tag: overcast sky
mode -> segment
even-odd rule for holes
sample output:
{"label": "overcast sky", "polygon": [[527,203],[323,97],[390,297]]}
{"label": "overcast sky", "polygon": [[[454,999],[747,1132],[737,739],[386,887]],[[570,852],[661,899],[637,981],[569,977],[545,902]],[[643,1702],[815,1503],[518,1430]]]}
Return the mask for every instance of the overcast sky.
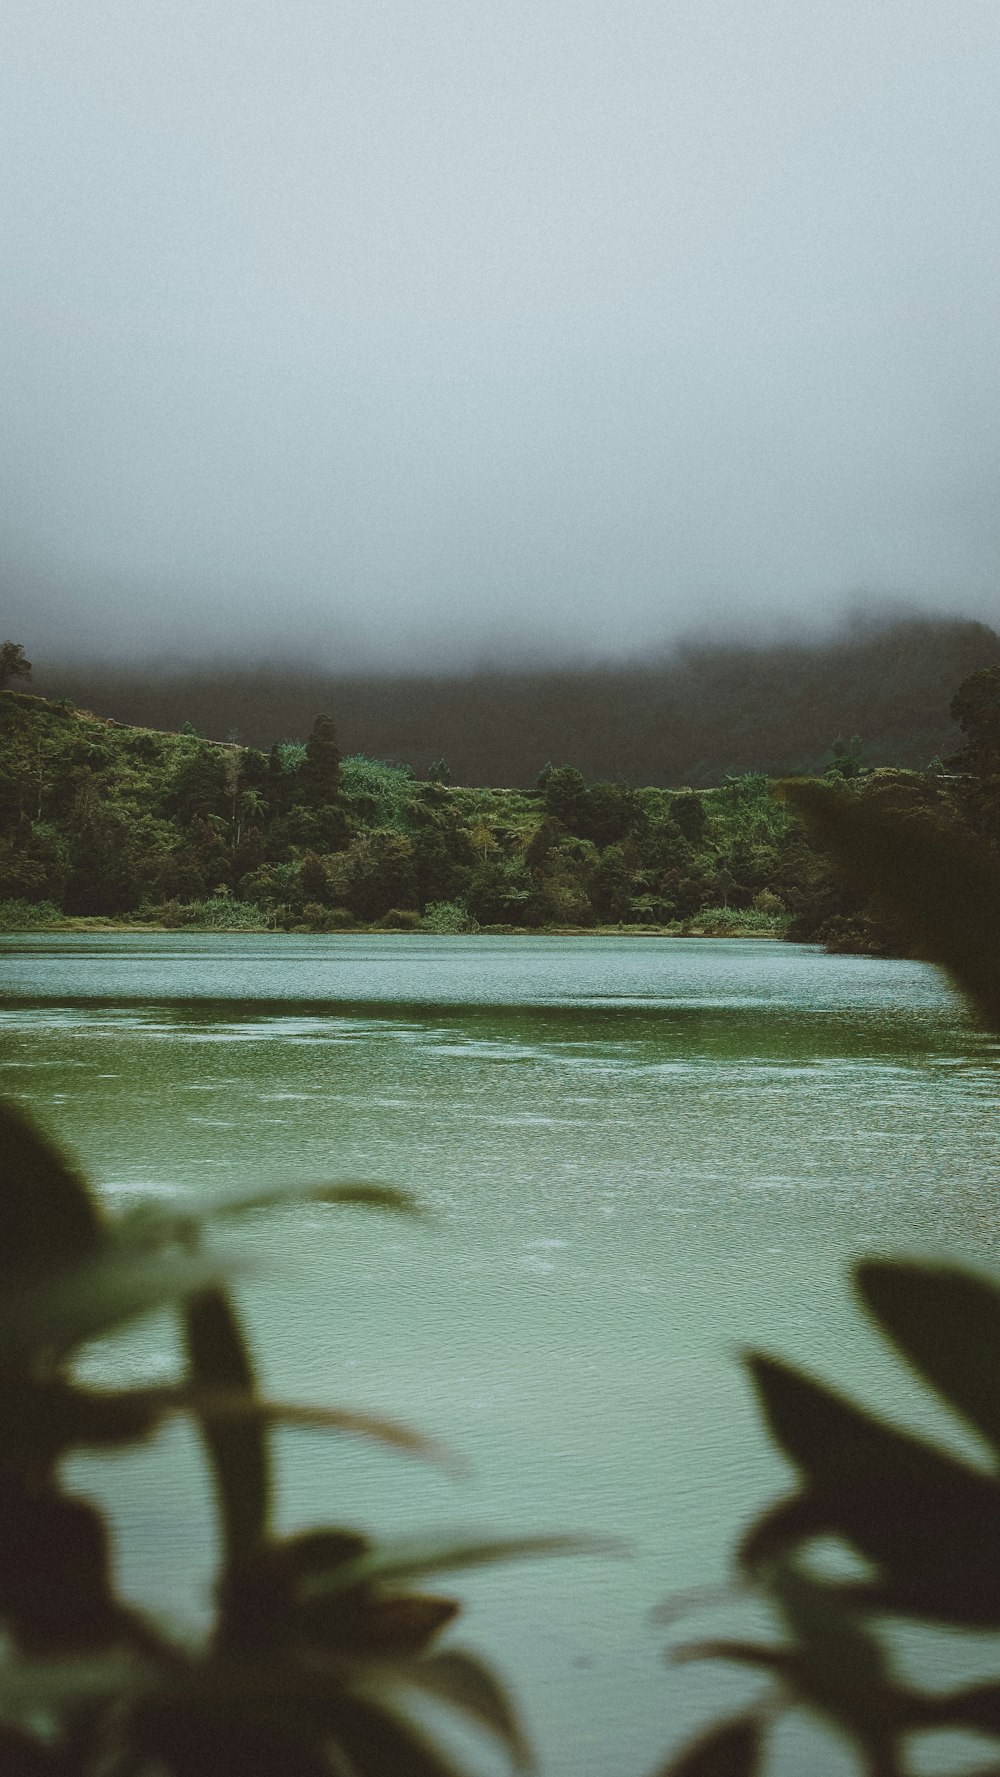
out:
{"label": "overcast sky", "polygon": [[618,654],[642,649],[708,621],[754,628],[787,614],[814,621],[863,594],[998,617],[1000,10],[995,0],[165,0],[7,0],[0,29],[0,394],[3,428],[0,626],[37,658],[72,651],[307,654],[318,663],[448,664],[500,651]]}

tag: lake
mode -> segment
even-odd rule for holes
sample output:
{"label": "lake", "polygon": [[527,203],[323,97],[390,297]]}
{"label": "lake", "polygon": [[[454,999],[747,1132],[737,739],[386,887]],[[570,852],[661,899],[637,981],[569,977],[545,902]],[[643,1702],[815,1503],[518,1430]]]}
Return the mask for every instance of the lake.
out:
{"label": "lake", "polygon": [[[551,1560],[457,1578],[467,1609],[460,1639],[488,1651],[515,1687],[548,1777],[642,1777],[702,1717],[748,1694],[748,1682],[715,1667],[665,1665],[667,1642],[717,1631],[726,1615],[697,1615],[669,1633],[649,1618],[666,1594],[723,1579],[736,1529],[783,1484],[784,1468],[761,1434],[738,1363],[739,1348],[757,1344],[807,1363],[926,1430],[939,1418],[852,1309],[844,1267],[860,1251],[946,1252],[997,1262],[997,1053],[932,969],[768,942],[623,938],[90,934],[0,938],[0,1081],[80,1157],[107,1196],[121,1206],[143,1193],[223,1192],[241,1184],[365,1176],[408,1186],[428,1212],[426,1226],[328,1206],[257,1212],[234,1239],[254,1271],[242,1294],[267,1388],[299,1398],[388,1411],[445,1440],[470,1463],[462,1481],[353,1441],[300,1433],[282,1440],[280,1514],[288,1528],[330,1518],[387,1533],[450,1525],[512,1531],[566,1529],[623,1535],[633,1556]],[[166,1598],[179,1624],[201,1621],[212,1549],[211,1508],[193,1439],[178,1427],[137,1458],[77,1464],[77,1480],[114,1506],[124,1582],[138,1597]],[[160,1322],[93,1360],[102,1373],[166,1374],[174,1358],[170,1327]],[[852,1765],[795,1722],[784,1733],[776,1770],[838,1774]]]}

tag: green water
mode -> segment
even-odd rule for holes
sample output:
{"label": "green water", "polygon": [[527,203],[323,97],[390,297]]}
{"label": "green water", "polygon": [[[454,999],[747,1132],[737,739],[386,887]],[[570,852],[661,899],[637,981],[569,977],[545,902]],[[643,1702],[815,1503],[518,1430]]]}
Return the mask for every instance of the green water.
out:
{"label": "green water", "polygon": [[[240,1182],[366,1176],[408,1185],[431,1214],[426,1228],[325,1207],[260,1213],[238,1238],[255,1271],[243,1294],[268,1387],[304,1398],[391,1411],[452,1444],[471,1464],[464,1482],[355,1443],[301,1435],[282,1444],[281,1518],[288,1527],[330,1517],[389,1532],[428,1526],[593,1530],[626,1536],[634,1557],[550,1562],[457,1580],[468,1606],[464,1639],[490,1651],[516,1687],[549,1777],[640,1777],[700,1716],[748,1693],[746,1683],[710,1667],[666,1668],[650,1609],[669,1592],[722,1578],[735,1528],[783,1482],[782,1467],[761,1436],[736,1362],[739,1347],[759,1343],[810,1363],[927,1427],[933,1414],[850,1308],[844,1263],[859,1250],[947,1252],[997,1262],[997,1054],[929,968],[826,955],[807,948],[736,940],[93,936],[0,938],[0,1084],[32,1107],[118,1203],[144,1192],[223,1191]],[[79,1481],[113,1503],[125,1584],[138,1595],[166,1596],[179,1622],[199,1619],[211,1557],[211,1516],[195,1449],[179,1429],[139,1459],[79,1465]],[[169,1327],[158,1325],[95,1363],[164,1374],[174,1359]],[[792,1726],[778,1768],[833,1774],[851,1766]]]}

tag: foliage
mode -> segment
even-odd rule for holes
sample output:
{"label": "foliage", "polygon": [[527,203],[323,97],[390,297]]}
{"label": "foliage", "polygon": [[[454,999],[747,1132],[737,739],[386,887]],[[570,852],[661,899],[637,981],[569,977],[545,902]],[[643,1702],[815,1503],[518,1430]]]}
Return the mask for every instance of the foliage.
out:
{"label": "foliage", "polygon": [[421,923],[423,929],[428,932],[441,935],[473,932],[478,928],[465,905],[457,902],[434,902],[427,905]]}
{"label": "foliage", "polygon": [[341,760],[334,721],[328,716],[320,714],[314,722],[305,748],[305,755],[300,764],[300,773],[307,801],[316,806],[326,806],[336,802],[340,788]]}
{"label": "foliage", "polygon": [[307,744],[297,739],[286,739],[276,745],[275,749],[281,770],[285,773],[291,775],[300,771],[307,757]]}
{"label": "foliage", "polygon": [[849,780],[861,776],[865,768],[863,762],[863,743],[860,736],[855,735],[846,743],[839,734],[830,748],[831,758],[823,774],[829,779]]}
{"label": "foliage", "polygon": [[14,932],[40,929],[58,923],[63,916],[59,908],[47,901],[32,903],[22,900],[0,901],[0,930]]}
{"label": "foliage", "polygon": [[[488,1666],[459,1648],[435,1645],[460,1608],[455,1600],[411,1589],[423,1576],[535,1553],[554,1553],[582,1546],[565,1537],[379,1544],[354,1528],[324,1527],[281,1538],[272,1527],[273,1428],[307,1426],[367,1437],[430,1461],[445,1454],[406,1427],[351,1411],[300,1406],[263,1397],[222,1261],[202,1240],[206,1224],[280,1201],[266,1190],[208,1205],[200,1219],[143,1206],[112,1221],[75,1170],[17,1109],[0,1105],[0,1195],[4,1236],[0,1252],[0,1500],[0,1761],[6,1771],[63,1777],[208,1777],[345,1777],[456,1777],[456,1766],[437,1747],[410,1708],[422,1695],[458,1710],[523,1767],[530,1754],[512,1704]],[[77,1449],[123,1450],[145,1441],[177,1414],[192,1418],[200,1433],[218,1504],[219,1561],[212,1628],[200,1647],[174,1641],[163,1624],[124,1601],[114,1584],[108,1525],[97,1508],[63,1489],[59,1465]],[[172,1383],[101,1391],[76,1380],[75,1364],[88,1343],[164,1307],[177,1313],[183,1338],[185,1374]],[[349,1184],[316,1188],[313,1198],[398,1213],[414,1207],[404,1195],[375,1185]]]}
{"label": "foliage", "polygon": [[684,924],[698,928],[703,935],[716,937],[739,936],[764,936],[778,938],[786,936],[790,918],[781,910],[771,911],[766,904],[762,907],[754,906],[745,908],[727,907],[712,907],[701,909]]}
{"label": "foliage", "polygon": [[986,769],[996,772],[1000,766],[1000,666],[991,666],[976,672],[963,681],[952,700],[950,713],[966,736],[966,746],[961,760],[973,769]]}
{"label": "foliage", "polygon": [[[190,927],[212,931],[265,930],[274,923],[271,909],[252,902],[237,900],[229,895],[217,895],[206,900],[175,905],[173,909],[160,909],[161,923],[182,927]],[[148,913],[154,918],[158,910],[151,908]]]}
{"label": "foliage", "polygon": [[31,662],[25,657],[23,646],[7,639],[0,644],[0,688],[6,685],[9,680],[16,677],[30,678],[32,670]]}
{"label": "foliage", "polygon": [[412,774],[407,767],[358,755],[343,758],[341,765],[341,786],[346,796],[359,805],[368,823],[375,826],[405,831],[408,827],[408,811],[412,797]]}
{"label": "foliage", "polygon": [[[823,941],[836,948],[898,955],[912,942],[882,900],[831,867],[790,801],[778,801],[761,772],[731,775],[716,790],[674,790],[587,779],[576,767],[549,768],[541,792],[415,782],[407,767],[353,755],[341,761],[332,719],[318,716],[306,742],[284,741],[269,752],[189,735],[130,729],[18,692],[0,697],[0,901],[53,905],[71,917],[144,917],[159,908],[166,923],[237,929],[336,929],[339,919],[375,926],[393,912],[421,917],[440,903],[467,906],[472,926],[587,929],[598,923],[673,930],[687,921],[716,929]],[[977,771],[920,773],[878,768],[837,780],[871,812],[891,808],[913,823],[985,849],[1000,848],[1000,779]],[[248,907],[245,915],[220,904],[225,898]]]}
{"label": "foliage", "polygon": [[[783,1636],[778,1642],[718,1638],[678,1648],[675,1658],[724,1660],[766,1675],[772,1686],[738,1721],[712,1728],[673,1760],[662,1777],[760,1777],[770,1728],[783,1710],[805,1705],[850,1741],[868,1777],[907,1777],[926,1733],[961,1728],[1000,1741],[1000,1673],[948,1690],[901,1677],[883,1634],[885,1618],[932,1626],[938,1631],[1000,1631],[1000,1287],[986,1278],[951,1265],[868,1259],[855,1266],[854,1281],[860,1306],[919,1377],[984,1445],[988,1461],[974,1464],[888,1422],[818,1379],[769,1355],[751,1352],[745,1361],[768,1431],[797,1472],[797,1490],[762,1513],[742,1538],[736,1556],[741,1579],[771,1606]],[[920,953],[946,968],[995,1034],[1000,1032],[1000,871],[982,854],[892,808],[884,809],[829,785],[787,785],[785,793],[865,892],[883,897]],[[853,1557],[847,1577],[834,1578],[816,1563],[817,1550],[832,1539]]]}

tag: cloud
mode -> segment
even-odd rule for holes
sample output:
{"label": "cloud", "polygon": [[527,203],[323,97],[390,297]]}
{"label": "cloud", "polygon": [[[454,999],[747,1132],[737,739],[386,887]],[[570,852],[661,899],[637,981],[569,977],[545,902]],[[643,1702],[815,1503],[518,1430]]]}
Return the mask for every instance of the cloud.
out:
{"label": "cloud", "polygon": [[0,168],[0,215],[11,268],[0,301],[5,420],[0,558],[7,624],[32,650],[318,653],[336,663],[444,664],[498,651],[565,655],[634,653],[704,623],[821,622],[860,588],[987,616],[996,611],[998,394],[996,195],[1000,16],[994,9],[777,3],[613,7],[602,0],[466,7],[460,0],[273,4],[225,0],[194,10],[63,4],[17,9],[2,28],[9,149]]}

